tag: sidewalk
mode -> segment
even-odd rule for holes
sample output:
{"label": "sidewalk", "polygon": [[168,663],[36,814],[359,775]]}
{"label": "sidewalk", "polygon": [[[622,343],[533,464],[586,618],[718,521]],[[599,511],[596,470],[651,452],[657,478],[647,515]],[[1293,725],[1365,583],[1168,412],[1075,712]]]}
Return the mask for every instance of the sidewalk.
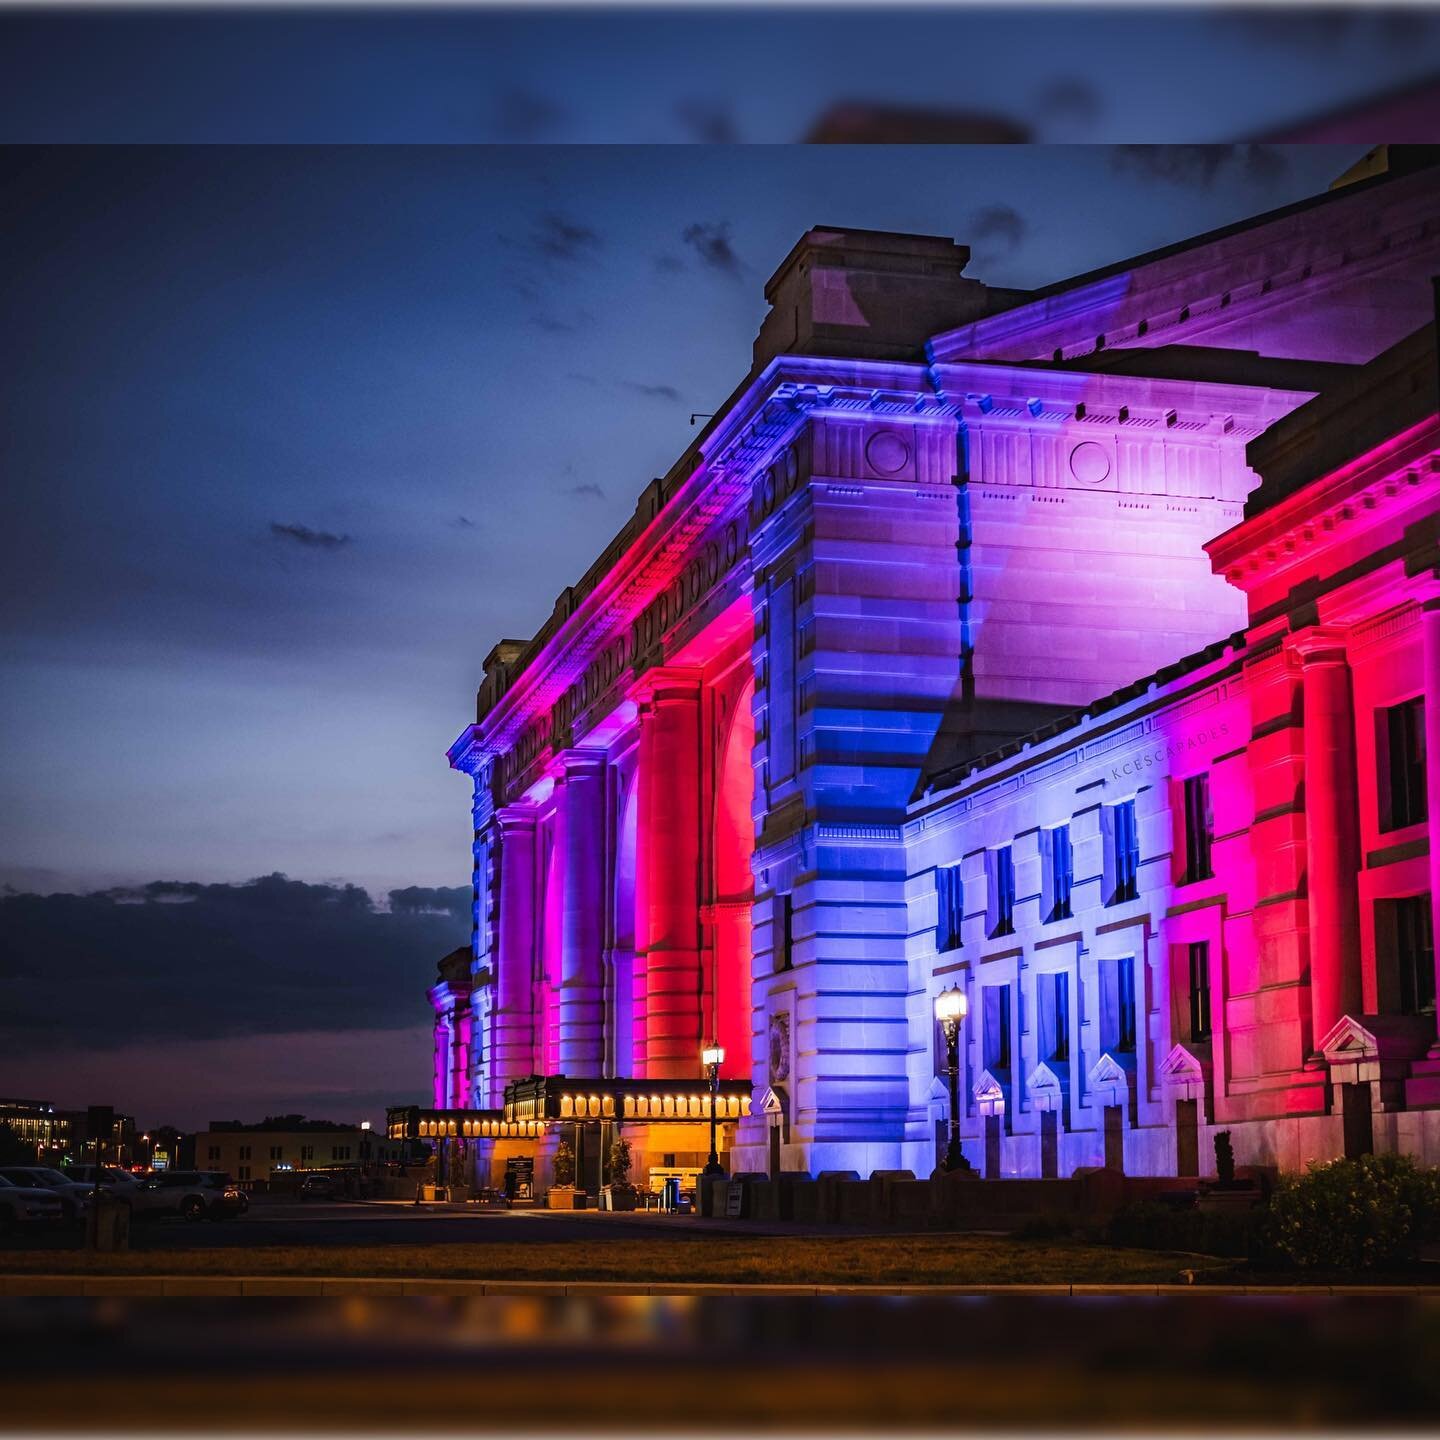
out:
{"label": "sidewalk", "polygon": [[446,1296],[461,1297],[496,1296],[592,1297],[645,1296],[748,1297],[976,1297],[1031,1296],[1076,1298],[1182,1296],[1197,1297],[1273,1296],[1440,1298],[1440,1285],[1269,1286],[1148,1284],[886,1285],[811,1285],[638,1283],[340,1277],[95,1275],[0,1275],[0,1297],[200,1297]]}

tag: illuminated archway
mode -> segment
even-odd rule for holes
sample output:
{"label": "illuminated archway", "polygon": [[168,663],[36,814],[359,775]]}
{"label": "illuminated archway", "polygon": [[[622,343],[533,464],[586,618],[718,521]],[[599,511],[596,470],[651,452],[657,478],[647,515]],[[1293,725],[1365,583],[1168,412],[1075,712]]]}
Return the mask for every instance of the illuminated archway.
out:
{"label": "illuminated archway", "polygon": [[751,1071],[752,979],[751,905],[753,898],[752,858],[754,849],[753,795],[754,681],[748,681],[735,700],[716,773],[714,837],[714,903],[715,973],[711,1023],[714,1034],[727,1053],[721,1074],[747,1079]]}

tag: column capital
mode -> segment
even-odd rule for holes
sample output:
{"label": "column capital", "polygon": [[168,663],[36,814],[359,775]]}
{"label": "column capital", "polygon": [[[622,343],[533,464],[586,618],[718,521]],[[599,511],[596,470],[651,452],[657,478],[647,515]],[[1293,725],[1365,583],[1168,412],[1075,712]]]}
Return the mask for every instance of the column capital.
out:
{"label": "column capital", "polygon": [[1288,635],[1284,642],[1288,652],[1295,655],[1305,667],[1318,664],[1345,665],[1347,660],[1348,631],[1340,626],[1312,625]]}
{"label": "column capital", "polygon": [[699,701],[702,679],[700,670],[692,668],[661,665],[652,667],[639,677],[630,691],[630,697],[637,705],[642,714],[660,705],[671,703],[694,703]]}
{"label": "column capital", "polygon": [[574,747],[557,751],[552,762],[557,773],[555,777],[557,785],[574,778],[595,778],[602,774],[608,760],[608,755],[604,750],[581,747]]}
{"label": "column capital", "polygon": [[533,829],[538,817],[535,809],[527,804],[512,804],[499,807],[494,811],[494,818],[502,832],[524,828]]}

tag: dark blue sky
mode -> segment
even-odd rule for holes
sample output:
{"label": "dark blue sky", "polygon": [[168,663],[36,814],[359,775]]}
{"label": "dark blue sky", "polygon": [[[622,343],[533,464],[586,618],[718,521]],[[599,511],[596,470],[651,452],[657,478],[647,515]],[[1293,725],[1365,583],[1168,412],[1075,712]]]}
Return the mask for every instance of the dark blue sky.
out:
{"label": "dark blue sky", "polygon": [[238,881],[269,872],[369,887],[468,884],[468,782],[446,770],[443,749],[470,718],[481,659],[498,636],[528,636],[630,512],[636,494],[687,446],[690,410],[713,410],[746,371],[766,278],[804,228],[819,223],[953,234],[976,248],[969,274],[1003,285],[1041,284],[1322,189],[1357,151],[1296,151],[1198,164],[1184,151],[1125,161],[1102,149],[540,148],[16,151],[5,158],[1,320],[10,358],[2,405],[8,500],[0,554],[6,589],[0,623],[0,880],[21,889],[81,889],[162,879]]}
{"label": "dark blue sky", "polygon": [[1224,141],[1258,138],[1434,73],[1440,65],[1440,23],[1422,7],[1176,6],[827,6],[810,3],[768,8],[750,5],[527,7],[280,8],[276,6],[84,10],[71,6],[0,12],[0,139],[29,142],[594,142],[797,142],[835,103],[860,101],[967,111],[1005,119],[1039,142]]}

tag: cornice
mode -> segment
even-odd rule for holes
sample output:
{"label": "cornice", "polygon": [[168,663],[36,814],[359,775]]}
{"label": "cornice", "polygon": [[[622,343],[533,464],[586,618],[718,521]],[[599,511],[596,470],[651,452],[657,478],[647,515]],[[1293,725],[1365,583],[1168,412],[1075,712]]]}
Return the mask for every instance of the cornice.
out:
{"label": "cornice", "polygon": [[1314,391],[1198,379],[1159,378],[1099,371],[1061,370],[1009,363],[966,360],[936,363],[929,369],[933,386],[966,427],[1011,421],[1026,426],[1071,422],[1187,434],[1225,435],[1240,440],[1255,437],[1315,395]]}
{"label": "cornice", "polygon": [[710,430],[692,472],[665,501],[651,521],[583,596],[568,592],[573,607],[537,653],[511,680],[489,711],[460,735],[447,752],[452,767],[473,773],[488,759],[505,752],[534,715],[548,713],[616,635],[631,626],[652,597],[676,581],[697,543],[710,528],[742,513],[750,499],[750,480],[814,414],[853,417],[858,414],[921,419],[942,418],[948,407],[933,394],[924,366],[783,356],[771,362]]}
{"label": "cornice", "polygon": [[1434,416],[1330,474],[1317,479],[1260,514],[1231,528],[1204,545],[1215,571],[1246,592],[1338,541],[1346,530],[1367,528],[1427,493],[1440,493],[1440,422]]}

